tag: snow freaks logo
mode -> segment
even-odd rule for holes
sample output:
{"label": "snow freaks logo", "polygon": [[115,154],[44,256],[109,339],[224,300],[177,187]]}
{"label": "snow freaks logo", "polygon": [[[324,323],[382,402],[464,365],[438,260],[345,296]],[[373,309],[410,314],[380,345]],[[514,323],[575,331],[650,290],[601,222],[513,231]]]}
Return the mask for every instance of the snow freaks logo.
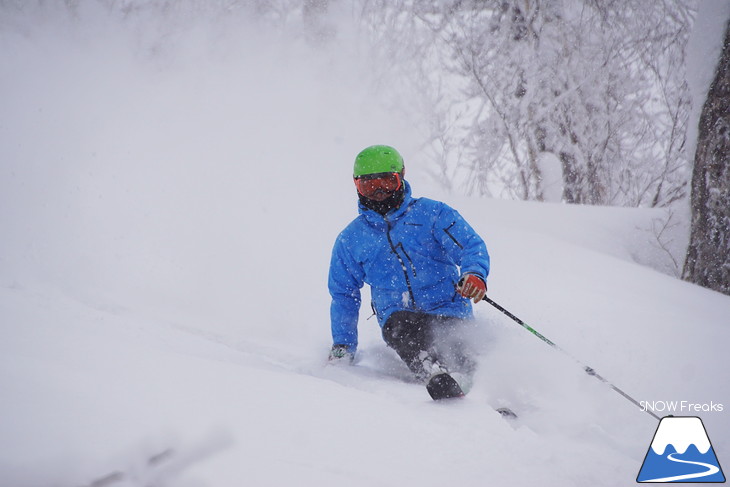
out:
{"label": "snow freaks logo", "polygon": [[722,412],[724,408],[723,404],[713,402],[700,404],[684,400],[680,401],[675,400],[673,401],[641,401],[640,405],[643,411],[649,411],[663,413],[681,413],[688,414],[703,412]]}
{"label": "snow freaks logo", "polygon": [[681,417],[667,416],[660,421],[637,478],[637,482],[642,483],[646,482],[661,483],[665,482],[722,483],[726,480],[701,419],[697,417]]}

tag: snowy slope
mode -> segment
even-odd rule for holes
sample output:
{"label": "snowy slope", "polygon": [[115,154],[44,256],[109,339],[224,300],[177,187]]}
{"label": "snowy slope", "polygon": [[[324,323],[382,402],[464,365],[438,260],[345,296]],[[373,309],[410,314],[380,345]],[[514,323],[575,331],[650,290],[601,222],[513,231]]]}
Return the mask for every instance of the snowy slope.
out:
{"label": "snowy slope", "polygon": [[[202,317],[179,318],[172,309],[164,319],[146,303],[130,301],[113,308],[101,300],[84,302],[62,290],[17,279],[0,289],[3,322],[0,376],[3,393],[0,473],[6,485],[85,485],[102,474],[142,462],[146,456],[171,448],[183,455],[192,450],[193,461],[162,475],[175,485],[278,485],[315,485],[346,480],[352,485],[482,485],[488,480],[494,485],[616,485],[633,481],[657,423],[581,371],[579,367],[483,305],[478,312],[483,328],[474,338],[484,342],[481,372],[468,399],[459,404],[433,405],[421,386],[408,382],[405,369],[380,342],[374,322],[363,321],[364,342],[358,365],[346,371],[323,366],[328,342],[326,321],[316,318],[328,304],[321,279],[302,275],[300,290],[309,300],[294,311],[284,298],[279,305],[283,312],[244,310],[228,331]],[[495,263],[492,296],[640,400],[684,400],[730,404],[727,382],[717,373],[729,365],[721,346],[728,338],[727,320],[730,300],[596,250],[516,225],[521,220],[554,213],[553,224],[575,231],[574,224],[598,233],[607,229],[599,217],[589,226],[562,206],[545,212],[537,205],[476,200],[465,208],[490,243]],[[703,417],[720,457],[729,449],[727,413],[704,413]],[[489,406],[510,405],[522,416],[514,429]],[[256,278],[242,279],[242,293],[256,286]],[[278,337],[262,329],[261,322],[281,333]],[[257,306],[243,295],[240,305],[248,308]],[[490,211],[502,215],[490,224]],[[296,322],[284,317],[299,314]],[[503,223],[508,212],[513,223]]]}
{"label": "snowy slope", "polygon": [[[206,52],[193,31],[170,57],[148,58],[135,51],[133,38],[97,17],[95,25],[70,32],[51,24],[18,36],[2,33],[0,91],[14,95],[0,98],[0,229],[0,486],[81,486],[118,471],[125,475],[110,485],[241,486],[321,485],[343,483],[356,486],[633,485],[657,422],[484,303],[477,308],[481,368],[470,396],[460,403],[434,404],[380,340],[376,323],[362,309],[361,350],[356,367],[340,369],[323,364],[329,345],[327,266],[334,237],[355,214],[355,195],[349,179],[353,154],[370,143],[392,143],[404,151],[415,194],[441,198],[459,209],[487,241],[494,262],[489,295],[637,399],[723,403],[726,411],[701,413],[721,464],[730,464],[730,388],[724,374],[730,364],[723,347],[730,337],[730,298],[676,280],[635,261],[662,267],[666,255],[654,247],[651,221],[664,215],[657,211],[563,206],[464,198],[444,194],[428,182],[415,150],[417,137],[397,113],[384,111],[361,80],[360,65],[342,69],[321,59],[305,59],[274,44],[232,43],[224,30],[216,41],[227,49]],[[507,405],[521,414],[518,423],[507,423],[492,408]]]}

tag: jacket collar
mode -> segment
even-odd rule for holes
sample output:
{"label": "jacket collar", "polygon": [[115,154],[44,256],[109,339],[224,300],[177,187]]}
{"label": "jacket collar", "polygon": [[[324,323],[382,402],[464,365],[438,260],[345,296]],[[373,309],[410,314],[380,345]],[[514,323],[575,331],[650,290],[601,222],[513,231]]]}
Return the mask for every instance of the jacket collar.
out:
{"label": "jacket collar", "polygon": [[403,201],[399,207],[390,211],[384,216],[366,207],[358,202],[359,213],[364,216],[368,222],[376,226],[385,224],[396,220],[406,213],[409,207],[414,200],[412,196],[410,184],[405,180],[403,180],[404,188],[404,196]]}

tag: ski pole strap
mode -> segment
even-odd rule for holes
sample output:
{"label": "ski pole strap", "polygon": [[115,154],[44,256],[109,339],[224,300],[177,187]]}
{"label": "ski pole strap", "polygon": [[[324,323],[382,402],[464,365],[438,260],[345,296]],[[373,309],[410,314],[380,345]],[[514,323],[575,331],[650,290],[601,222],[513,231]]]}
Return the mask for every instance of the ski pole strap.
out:
{"label": "ski pole strap", "polygon": [[607,385],[616,392],[632,403],[659,421],[661,418],[648,409],[643,409],[639,402],[616,386],[601,376],[591,367],[584,364],[553,342],[513,314],[490,298],[486,296],[482,299],[501,312],[544,342],[573,360],[579,364],[587,374],[594,377]]}

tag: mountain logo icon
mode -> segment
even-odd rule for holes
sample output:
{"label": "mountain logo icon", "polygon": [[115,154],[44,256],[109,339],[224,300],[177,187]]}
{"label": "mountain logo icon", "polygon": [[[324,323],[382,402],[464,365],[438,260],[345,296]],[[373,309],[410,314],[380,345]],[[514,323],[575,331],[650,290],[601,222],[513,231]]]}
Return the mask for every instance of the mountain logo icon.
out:
{"label": "mountain logo icon", "polygon": [[704,425],[699,417],[682,417],[668,416],[661,419],[636,480],[640,483],[660,483],[677,482],[700,483],[722,483],[726,480],[708,436]]}

